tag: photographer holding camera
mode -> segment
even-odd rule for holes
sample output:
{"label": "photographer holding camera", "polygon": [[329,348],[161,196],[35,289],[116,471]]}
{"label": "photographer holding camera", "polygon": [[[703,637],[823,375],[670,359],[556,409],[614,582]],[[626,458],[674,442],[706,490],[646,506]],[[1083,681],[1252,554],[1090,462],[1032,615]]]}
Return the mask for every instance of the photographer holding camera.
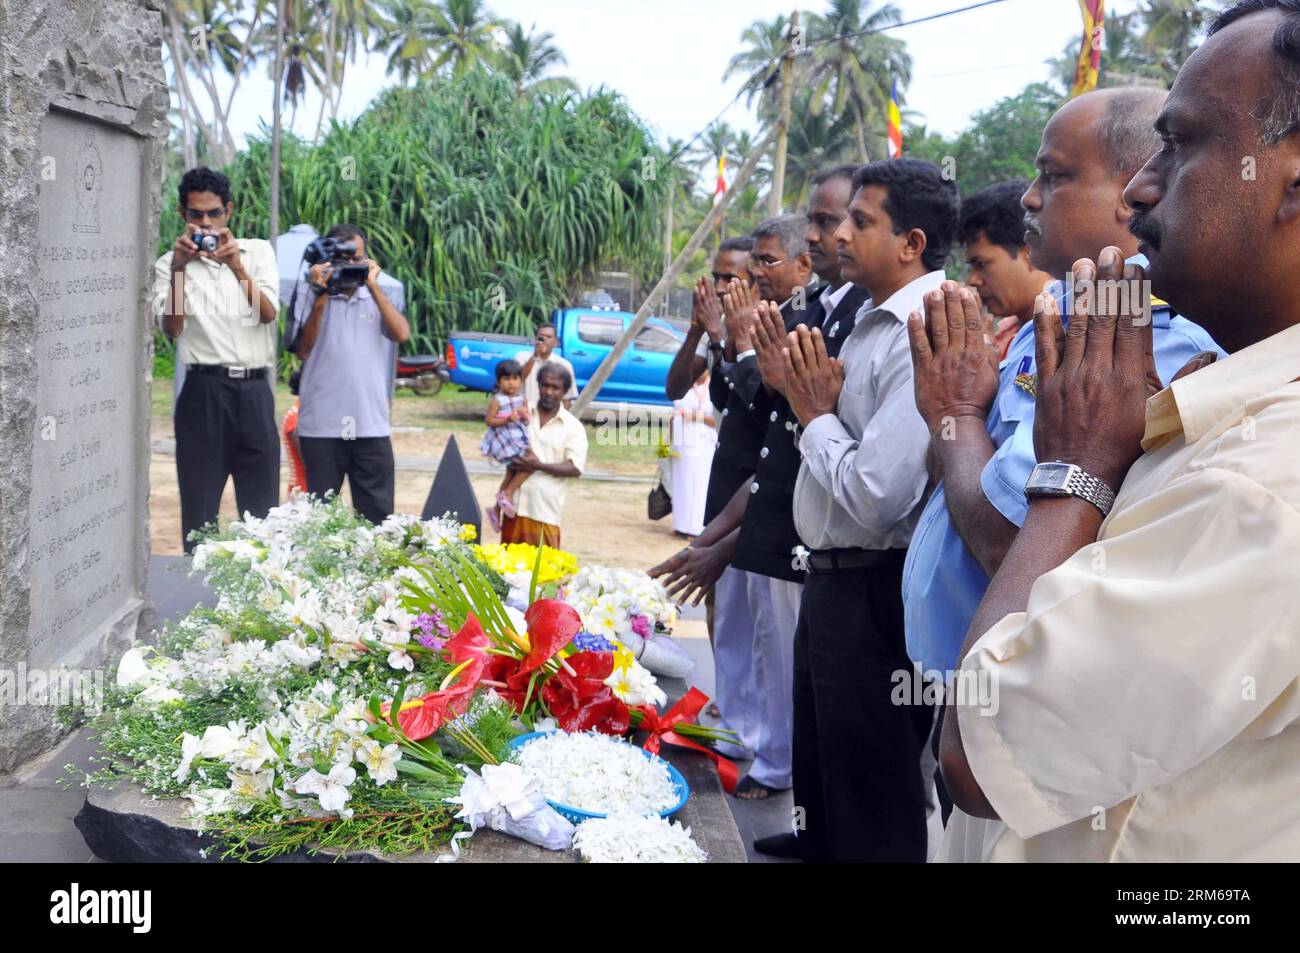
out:
{"label": "photographer holding camera", "polygon": [[298,433],[310,493],[340,492],[345,475],[348,479],[354,508],[372,523],[380,524],[394,509],[394,466],[390,422],[391,376],[394,364],[392,346],[410,339],[410,325],[379,287],[380,265],[366,256],[366,236],[360,227],[341,223],[308,247],[310,293],[300,297],[295,308],[296,352],[303,362]]}
{"label": "photographer holding camera", "polygon": [[153,300],[164,332],[176,341],[176,362],[187,371],[174,410],[175,449],[184,549],[192,552],[190,533],[216,520],[227,479],[233,476],[238,510],[262,517],[278,502],[279,450],[273,396],[266,380],[275,369],[278,272],[274,250],[267,240],[235,238],[227,226],[233,210],[228,177],[202,166],[185,172],[179,184],[179,208],[187,226],[170,251],[156,261]]}

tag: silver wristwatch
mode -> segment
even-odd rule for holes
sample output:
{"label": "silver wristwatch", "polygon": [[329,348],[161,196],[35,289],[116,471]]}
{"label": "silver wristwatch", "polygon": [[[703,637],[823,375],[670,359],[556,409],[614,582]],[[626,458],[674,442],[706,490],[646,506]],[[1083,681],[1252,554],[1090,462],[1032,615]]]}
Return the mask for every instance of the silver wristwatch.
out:
{"label": "silver wristwatch", "polygon": [[1077,496],[1090,502],[1106,517],[1115,501],[1115,492],[1104,482],[1076,465],[1057,461],[1036,464],[1025,486],[1025,497],[1043,496],[1048,497]]}

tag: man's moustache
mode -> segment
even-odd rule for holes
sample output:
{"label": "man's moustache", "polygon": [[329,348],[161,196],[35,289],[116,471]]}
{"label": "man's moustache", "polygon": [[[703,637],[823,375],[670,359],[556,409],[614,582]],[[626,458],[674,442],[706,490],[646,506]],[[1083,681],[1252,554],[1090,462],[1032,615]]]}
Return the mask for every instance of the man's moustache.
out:
{"label": "man's moustache", "polygon": [[1030,231],[1038,235],[1042,235],[1042,227],[1036,216],[1031,213],[1026,213],[1023,222],[1025,230]]}
{"label": "man's moustache", "polygon": [[1149,218],[1149,213],[1143,212],[1134,212],[1128,224],[1129,232],[1154,248],[1158,248],[1160,244],[1160,237],[1158,229]]}

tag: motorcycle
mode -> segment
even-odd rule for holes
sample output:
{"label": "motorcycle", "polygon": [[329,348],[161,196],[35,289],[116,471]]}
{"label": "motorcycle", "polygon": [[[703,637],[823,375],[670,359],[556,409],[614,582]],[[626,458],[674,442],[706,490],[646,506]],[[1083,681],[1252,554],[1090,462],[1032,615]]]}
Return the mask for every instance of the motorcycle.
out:
{"label": "motorcycle", "polygon": [[445,362],[439,355],[399,355],[397,359],[395,384],[398,388],[409,387],[417,394],[431,396],[437,394],[451,377]]}

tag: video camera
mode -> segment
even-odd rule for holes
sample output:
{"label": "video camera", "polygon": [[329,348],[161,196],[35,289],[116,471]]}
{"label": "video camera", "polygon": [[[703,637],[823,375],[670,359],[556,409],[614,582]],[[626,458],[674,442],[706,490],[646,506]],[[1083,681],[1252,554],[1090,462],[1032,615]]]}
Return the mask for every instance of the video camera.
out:
{"label": "video camera", "polygon": [[364,284],[369,275],[370,267],[368,262],[352,262],[351,257],[358,251],[355,242],[342,242],[334,238],[318,237],[310,242],[304,250],[303,258],[310,266],[329,262],[333,267],[325,292],[330,295],[351,291]]}

